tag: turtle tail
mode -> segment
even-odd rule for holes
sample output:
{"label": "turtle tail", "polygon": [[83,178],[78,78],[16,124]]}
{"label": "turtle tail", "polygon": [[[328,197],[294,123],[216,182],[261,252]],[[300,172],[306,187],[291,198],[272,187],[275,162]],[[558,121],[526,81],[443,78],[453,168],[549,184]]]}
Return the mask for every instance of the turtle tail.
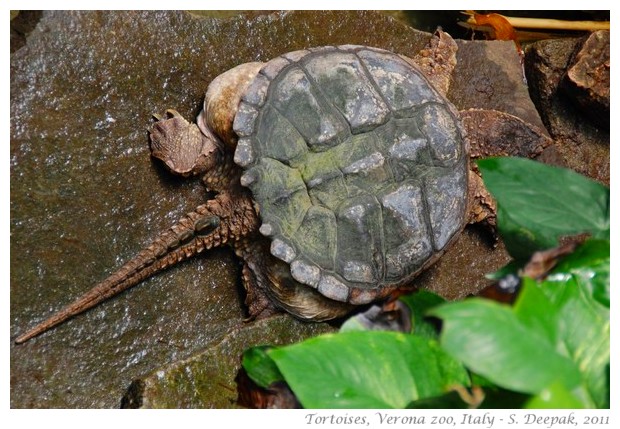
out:
{"label": "turtle tail", "polygon": [[117,294],[136,285],[145,279],[171,266],[200,253],[205,250],[225,243],[228,238],[229,225],[216,212],[221,212],[221,206],[213,200],[208,203],[200,206],[185,216],[175,225],[158,236],[152,243],[119,269],[76,300],[16,339],[15,343],[20,344],[93,307],[105,300]]}

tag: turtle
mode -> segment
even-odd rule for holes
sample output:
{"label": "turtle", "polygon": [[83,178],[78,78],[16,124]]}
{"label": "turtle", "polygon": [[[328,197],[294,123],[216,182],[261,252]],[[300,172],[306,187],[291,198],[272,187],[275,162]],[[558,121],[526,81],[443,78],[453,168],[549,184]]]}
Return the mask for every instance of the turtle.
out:
{"label": "turtle", "polygon": [[[352,45],[325,46],[288,52],[267,62],[244,63],[216,77],[206,91],[203,108],[193,124],[170,108],[164,116],[157,115],[149,131],[151,155],[162,161],[171,172],[183,176],[199,176],[214,197],[185,216],[114,273],[74,302],[15,339],[20,344],[168,267],[211,248],[229,244],[243,263],[242,276],[249,319],[261,318],[283,310],[302,320],[323,321],[342,317],[358,306],[385,299],[398,288],[409,287],[416,276],[435,262],[449,248],[466,224],[484,221],[493,227],[495,206],[469,158],[480,154],[483,140],[489,139],[491,126],[520,120],[505,113],[476,110],[459,112],[446,97],[456,60],[457,43],[446,33],[439,31],[414,59],[375,47]],[[528,138],[540,149],[540,133]]]}

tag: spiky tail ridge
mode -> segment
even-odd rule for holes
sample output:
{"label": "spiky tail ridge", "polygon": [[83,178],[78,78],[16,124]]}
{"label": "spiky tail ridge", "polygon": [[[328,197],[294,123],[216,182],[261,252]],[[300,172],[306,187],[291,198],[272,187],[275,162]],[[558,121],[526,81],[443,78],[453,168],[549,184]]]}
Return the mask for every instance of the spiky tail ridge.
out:
{"label": "spiky tail ridge", "polygon": [[254,217],[251,205],[235,203],[227,196],[221,194],[215,199],[195,209],[184,217],[175,225],[158,236],[152,243],[119,269],[76,300],[16,339],[15,343],[20,344],[95,306],[105,300],[136,285],[145,279],[165,269],[200,253],[205,250],[225,244],[229,239],[236,239],[256,227],[246,223]]}

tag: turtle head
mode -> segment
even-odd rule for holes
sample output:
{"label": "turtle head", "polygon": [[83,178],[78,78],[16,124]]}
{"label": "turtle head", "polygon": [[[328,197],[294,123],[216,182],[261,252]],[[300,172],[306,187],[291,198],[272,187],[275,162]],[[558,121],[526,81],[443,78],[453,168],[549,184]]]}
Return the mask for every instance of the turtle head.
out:
{"label": "turtle head", "polygon": [[240,65],[215,78],[208,87],[204,102],[204,106],[195,123],[189,122],[176,111],[171,109],[166,111],[166,117],[154,115],[156,121],[149,130],[152,156],[161,160],[174,173],[184,176],[209,174],[218,175],[224,166],[226,159],[231,158],[237,143],[237,137],[233,130],[233,122],[242,96],[257,74],[263,64],[255,62]]}
{"label": "turtle head", "polygon": [[166,166],[174,173],[184,176],[196,175],[211,170],[217,161],[223,145],[216,136],[209,132],[205,134],[197,125],[186,120],[177,111],[170,109],[166,111],[166,116],[154,115],[156,121],[149,130],[151,146],[151,155],[163,161]]}

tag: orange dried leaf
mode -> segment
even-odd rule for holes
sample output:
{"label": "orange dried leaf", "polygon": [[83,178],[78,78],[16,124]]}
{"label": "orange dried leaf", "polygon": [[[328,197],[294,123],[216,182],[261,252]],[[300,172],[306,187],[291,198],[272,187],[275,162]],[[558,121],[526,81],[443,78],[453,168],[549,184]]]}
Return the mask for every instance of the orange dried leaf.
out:
{"label": "orange dried leaf", "polygon": [[472,16],[476,24],[482,26],[490,26],[493,30],[495,40],[511,40],[516,41],[517,39],[516,33],[513,27],[504,16],[496,13],[486,14],[480,14],[473,12]]}

